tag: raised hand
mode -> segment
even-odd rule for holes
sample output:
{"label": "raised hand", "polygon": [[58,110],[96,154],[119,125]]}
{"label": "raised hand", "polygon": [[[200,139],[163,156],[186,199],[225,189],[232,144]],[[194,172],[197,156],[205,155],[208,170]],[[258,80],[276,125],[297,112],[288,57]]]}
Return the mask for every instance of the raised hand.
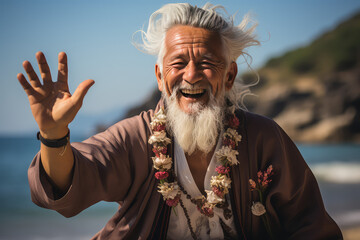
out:
{"label": "raised hand", "polygon": [[24,61],[23,66],[27,74],[29,81],[29,83],[23,74],[19,73],[17,77],[20,83],[23,87],[28,97],[32,113],[40,129],[42,136],[49,139],[55,139],[60,138],[66,135],[68,130],[68,125],[74,118],[81,107],[85,95],[90,87],[94,84],[94,80],[86,80],[78,86],[73,95],[70,94],[68,86],[68,74],[67,57],[64,52],[59,53],[58,70],[58,77],[56,82],[53,82],[51,77],[50,70],[43,52],[37,52],[36,55],[43,83],[42,84],[29,61]]}

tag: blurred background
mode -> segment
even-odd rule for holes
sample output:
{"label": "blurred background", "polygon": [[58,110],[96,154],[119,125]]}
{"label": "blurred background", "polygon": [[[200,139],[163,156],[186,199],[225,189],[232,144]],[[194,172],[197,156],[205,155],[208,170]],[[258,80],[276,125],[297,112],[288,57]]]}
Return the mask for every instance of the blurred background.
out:
{"label": "blurred background", "polygon": [[[72,141],[81,141],[121,119],[153,106],[159,97],[154,72],[155,57],[141,53],[132,44],[133,34],[138,30],[146,27],[149,15],[169,1],[92,1],[0,0],[0,167],[0,239],[88,239],[101,229],[116,210],[117,205],[112,203],[100,203],[69,220],[54,212],[39,208],[31,202],[27,180],[27,169],[33,157],[39,149],[39,143],[36,139],[37,126],[32,116],[26,96],[16,78],[17,73],[23,72],[22,62],[27,59],[36,67],[35,53],[40,50],[45,53],[55,81],[57,73],[57,54],[61,51],[68,53],[70,90],[74,91],[79,83],[89,78],[97,81],[85,98],[83,107],[71,125]],[[250,59],[239,59],[239,75],[246,84],[256,81],[256,71],[260,77],[260,83],[250,89],[255,93],[244,100],[249,110],[275,119],[296,142],[305,159],[317,177],[327,210],[343,230],[346,239],[360,239],[360,118],[360,2],[355,0],[340,1],[336,0],[273,1],[225,0],[221,1],[230,15],[237,14],[237,24],[243,15],[250,12],[259,25],[256,31],[261,46],[246,50],[252,56],[251,71],[245,62]],[[188,1],[201,6],[208,1]]]}

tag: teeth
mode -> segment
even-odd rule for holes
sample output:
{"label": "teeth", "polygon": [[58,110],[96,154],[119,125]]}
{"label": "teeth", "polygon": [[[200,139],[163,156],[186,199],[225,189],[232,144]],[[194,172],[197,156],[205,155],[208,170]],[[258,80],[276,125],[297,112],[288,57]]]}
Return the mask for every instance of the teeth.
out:
{"label": "teeth", "polygon": [[206,91],[203,89],[182,89],[181,91],[186,94],[200,94]]}

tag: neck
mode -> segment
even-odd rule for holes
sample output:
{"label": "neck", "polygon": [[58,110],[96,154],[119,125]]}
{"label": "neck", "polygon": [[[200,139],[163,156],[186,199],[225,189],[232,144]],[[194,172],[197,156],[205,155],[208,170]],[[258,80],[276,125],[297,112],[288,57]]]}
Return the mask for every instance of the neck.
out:
{"label": "neck", "polygon": [[204,181],[208,166],[209,165],[215,150],[215,146],[210,152],[206,153],[202,151],[198,150],[196,150],[191,154],[185,154],[187,161],[188,165],[194,180],[198,188],[202,193],[203,194],[205,194],[204,187]]}

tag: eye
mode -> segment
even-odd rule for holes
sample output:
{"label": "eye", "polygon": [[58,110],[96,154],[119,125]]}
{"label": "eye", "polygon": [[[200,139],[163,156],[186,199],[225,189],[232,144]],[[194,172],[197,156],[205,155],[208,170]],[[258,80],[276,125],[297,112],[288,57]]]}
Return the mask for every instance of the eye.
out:
{"label": "eye", "polygon": [[186,63],[182,61],[178,61],[171,64],[171,66],[175,68],[181,68],[185,67]]}
{"label": "eye", "polygon": [[202,67],[210,67],[214,66],[214,64],[208,61],[201,61],[200,64]]}

